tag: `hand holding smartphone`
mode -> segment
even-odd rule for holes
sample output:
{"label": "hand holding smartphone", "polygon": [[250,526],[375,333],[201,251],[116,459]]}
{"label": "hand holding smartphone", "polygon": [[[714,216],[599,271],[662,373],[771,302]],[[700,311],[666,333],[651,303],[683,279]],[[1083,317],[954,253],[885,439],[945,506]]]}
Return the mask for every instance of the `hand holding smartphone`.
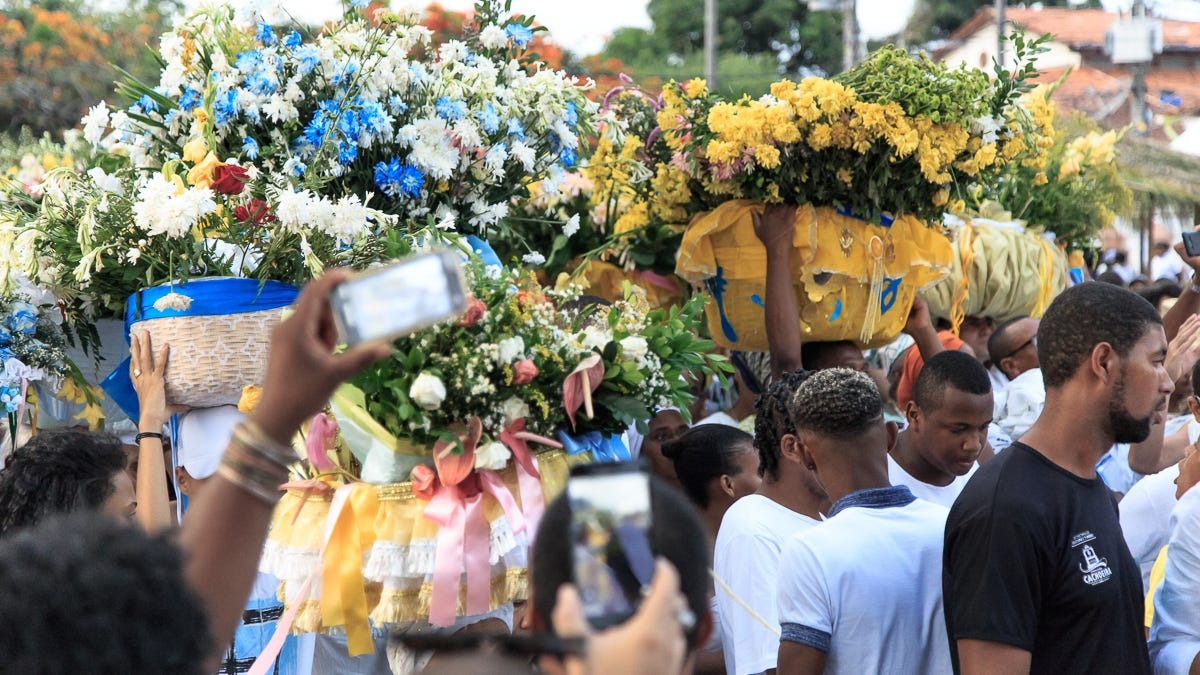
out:
{"label": "hand holding smartphone", "polygon": [[580,594],[585,616],[593,627],[603,628],[623,623],[635,613],[653,578],[655,561],[649,535],[652,520],[649,475],[635,463],[581,465],[573,469],[566,489],[572,515],[571,530],[574,580]]}
{"label": "hand holding smartphone", "polygon": [[412,256],[357,276],[339,285],[333,292],[331,299],[334,316],[343,340],[349,346],[374,341],[389,341],[408,335],[465,311],[467,300],[467,287],[458,253],[447,250]]}

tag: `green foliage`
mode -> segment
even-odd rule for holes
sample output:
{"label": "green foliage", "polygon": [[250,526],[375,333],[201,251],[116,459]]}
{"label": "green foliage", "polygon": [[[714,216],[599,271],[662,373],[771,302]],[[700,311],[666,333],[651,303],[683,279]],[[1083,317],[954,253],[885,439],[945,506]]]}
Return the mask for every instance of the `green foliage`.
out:
{"label": "green foliage", "polygon": [[862,63],[833,79],[856,92],[859,99],[879,103],[898,102],[909,116],[926,116],[935,123],[955,123],[968,128],[974,119],[991,112],[986,97],[991,87],[987,74],[974,69],[950,68],[943,64],[936,64],[923,53],[915,57],[896,47],[889,45],[878,50]]}

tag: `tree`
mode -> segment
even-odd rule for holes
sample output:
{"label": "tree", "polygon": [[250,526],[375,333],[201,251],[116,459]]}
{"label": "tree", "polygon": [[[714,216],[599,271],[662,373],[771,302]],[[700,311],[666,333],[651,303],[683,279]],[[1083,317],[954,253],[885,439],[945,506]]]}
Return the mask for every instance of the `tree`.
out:
{"label": "tree", "polygon": [[[718,33],[721,50],[746,54],[776,53],[779,45],[791,44],[809,14],[807,4],[796,0],[718,0]],[[654,27],[654,37],[666,44],[670,52],[680,54],[703,48],[703,12],[697,11],[699,4],[696,0],[649,0],[647,11]]]}

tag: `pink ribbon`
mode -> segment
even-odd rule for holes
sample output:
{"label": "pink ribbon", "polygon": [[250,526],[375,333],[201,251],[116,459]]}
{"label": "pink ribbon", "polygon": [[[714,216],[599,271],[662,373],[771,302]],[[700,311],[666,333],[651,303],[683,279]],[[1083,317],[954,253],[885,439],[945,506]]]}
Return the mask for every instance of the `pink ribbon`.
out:
{"label": "pink ribbon", "polygon": [[487,613],[490,608],[489,526],[483,512],[483,496],[481,491],[467,498],[459,485],[443,485],[430,501],[424,512],[424,517],[439,525],[436,562],[433,576],[429,619],[431,624],[438,626],[452,626],[456,620],[460,582],[465,569],[467,591],[466,612],[469,616]]}
{"label": "pink ribbon", "polygon": [[[506,516],[511,528],[514,533],[519,533],[527,530],[527,523],[526,518],[507,486],[495,471],[483,471],[478,473],[483,491],[491,495],[500,505]],[[530,536],[532,539],[533,532],[529,532]]]}
{"label": "pink ribbon", "polygon": [[313,467],[318,471],[323,473],[334,469],[335,465],[329,457],[328,450],[333,446],[338,430],[337,424],[327,413],[321,412],[314,416],[311,421],[306,441],[306,454]]}
{"label": "pink ribbon", "polygon": [[640,279],[654,286],[656,286],[665,290],[674,292],[679,290],[679,285],[669,278],[665,276],[649,270],[640,272]]}
{"label": "pink ribbon", "polygon": [[527,441],[535,442],[552,447],[562,448],[562,445],[552,440],[524,431],[525,423],[523,419],[514,422],[500,433],[500,439],[512,452],[516,461],[516,471],[522,507],[528,529],[528,534],[531,541],[536,533],[544,512],[544,497],[540,479],[540,472],[536,459],[528,448]]}

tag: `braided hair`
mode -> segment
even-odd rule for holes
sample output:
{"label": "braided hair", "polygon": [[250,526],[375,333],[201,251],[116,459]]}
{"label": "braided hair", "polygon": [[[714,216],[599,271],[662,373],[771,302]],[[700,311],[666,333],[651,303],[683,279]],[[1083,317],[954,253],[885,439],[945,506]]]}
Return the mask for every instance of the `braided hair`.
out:
{"label": "braided hair", "polygon": [[779,476],[780,447],[781,439],[786,435],[795,434],[795,427],[790,416],[788,406],[797,389],[812,375],[812,371],[799,369],[784,374],[772,381],[766,390],[757,398],[754,437],[754,443],[760,457],[759,475],[770,480],[778,480]]}

